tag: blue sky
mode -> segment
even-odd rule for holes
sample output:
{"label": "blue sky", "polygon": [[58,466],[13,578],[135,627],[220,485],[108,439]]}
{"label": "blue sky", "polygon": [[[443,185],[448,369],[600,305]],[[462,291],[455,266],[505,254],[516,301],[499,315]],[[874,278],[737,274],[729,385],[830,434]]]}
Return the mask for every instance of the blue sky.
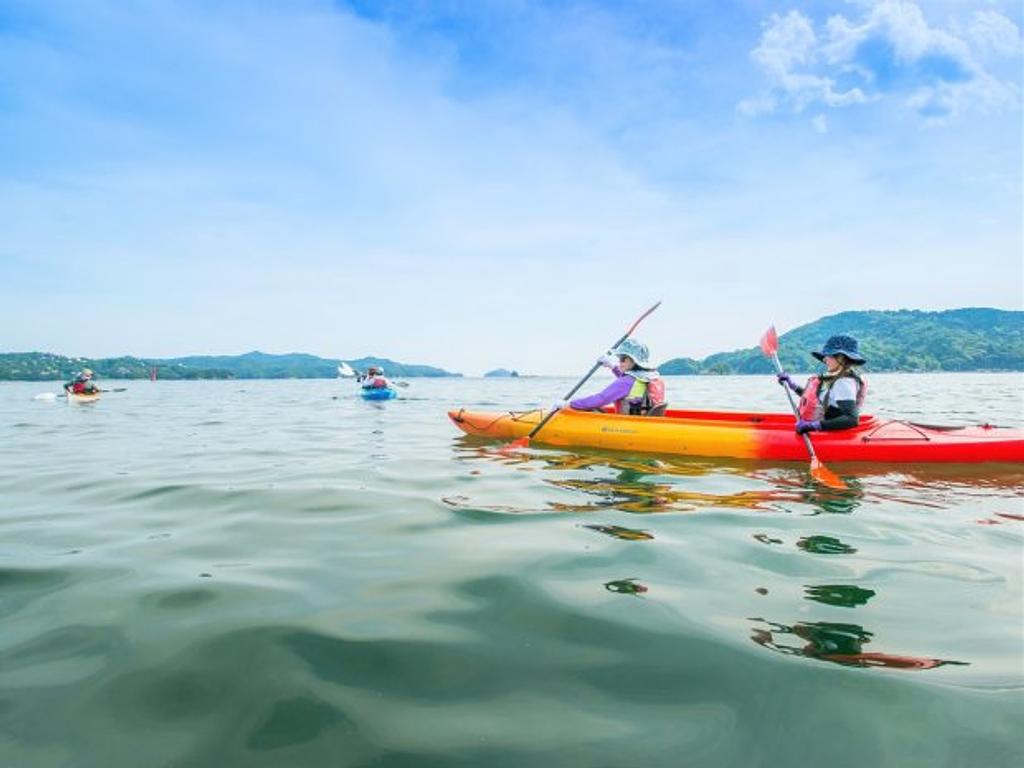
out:
{"label": "blue sky", "polygon": [[0,349],[100,356],[303,351],[344,358],[373,354],[476,374],[499,365],[542,374],[579,372],[648,305],[665,300],[640,333],[658,360],[752,346],[770,322],[785,330],[839,310],[986,306],[1023,309],[1021,4],[986,0],[807,2],[660,0],[642,3],[532,2],[528,0],[160,2],[0,0],[0,302],[5,320]]}

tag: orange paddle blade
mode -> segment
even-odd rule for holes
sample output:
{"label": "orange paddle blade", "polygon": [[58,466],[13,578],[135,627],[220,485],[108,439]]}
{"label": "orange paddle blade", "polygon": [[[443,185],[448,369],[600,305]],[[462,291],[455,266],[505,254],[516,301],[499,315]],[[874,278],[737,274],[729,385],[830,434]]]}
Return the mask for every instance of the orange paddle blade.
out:
{"label": "orange paddle blade", "polygon": [[528,448],[530,443],[529,436],[524,436],[508,443],[498,450],[503,453]]}
{"label": "orange paddle blade", "polygon": [[818,459],[816,458],[811,460],[811,476],[827,487],[839,490],[843,490],[848,488],[841,478],[829,469]]}

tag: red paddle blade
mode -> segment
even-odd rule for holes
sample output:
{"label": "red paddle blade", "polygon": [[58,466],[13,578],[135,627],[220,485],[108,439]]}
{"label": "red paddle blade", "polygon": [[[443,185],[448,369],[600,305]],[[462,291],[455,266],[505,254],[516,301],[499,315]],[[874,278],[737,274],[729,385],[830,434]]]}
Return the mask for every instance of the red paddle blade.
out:
{"label": "red paddle blade", "polygon": [[760,347],[763,354],[767,357],[772,357],[778,352],[778,339],[775,327],[772,325],[765,332],[760,341]]}
{"label": "red paddle blade", "polygon": [[848,488],[841,478],[829,469],[818,459],[815,458],[811,460],[811,476],[827,487],[838,490],[843,490]]}

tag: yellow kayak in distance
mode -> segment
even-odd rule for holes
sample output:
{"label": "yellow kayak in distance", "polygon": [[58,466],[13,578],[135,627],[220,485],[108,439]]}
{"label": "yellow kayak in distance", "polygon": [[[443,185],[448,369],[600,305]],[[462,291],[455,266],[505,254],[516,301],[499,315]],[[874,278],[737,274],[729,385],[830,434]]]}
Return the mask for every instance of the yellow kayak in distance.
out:
{"label": "yellow kayak in distance", "polygon": [[67,402],[79,404],[93,403],[99,400],[101,396],[101,392],[87,393],[78,393],[66,392]]}

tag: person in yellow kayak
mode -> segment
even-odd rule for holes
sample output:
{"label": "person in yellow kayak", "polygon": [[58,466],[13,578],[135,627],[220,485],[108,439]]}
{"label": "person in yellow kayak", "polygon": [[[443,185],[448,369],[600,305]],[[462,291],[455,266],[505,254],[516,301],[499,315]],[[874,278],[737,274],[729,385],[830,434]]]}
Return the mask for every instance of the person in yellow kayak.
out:
{"label": "person in yellow kayak", "polygon": [[561,400],[552,405],[553,411],[568,407],[576,410],[597,410],[614,403],[616,413],[634,415],[647,415],[654,408],[656,413],[664,409],[665,393],[664,383],[657,370],[650,365],[650,356],[647,346],[634,339],[628,338],[615,349],[601,356],[597,362],[601,365],[610,369],[616,379],[602,391],[586,397],[577,398],[570,401]]}
{"label": "person in yellow kayak", "polygon": [[826,370],[822,373],[810,377],[804,386],[797,385],[789,374],[783,371],[776,376],[780,384],[786,386],[801,397],[795,430],[800,434],[816,431],[834,431],[852,428],[859,423],[859,413],[865,398],[867,387],[866,380],[856,368],[866,362],[859,352],[857,339],[847,335],[834,335],[827,340],[820,351],[811,352],[812,356],[824,363]]}
{"label": "person in yellow kayak", "polygon": [[93,379],[94,375],[93,371],[88,368],[83,368],[81,372],[72,380],[64,385],[65,392],[75,394],[93,394],[101,391]]}

